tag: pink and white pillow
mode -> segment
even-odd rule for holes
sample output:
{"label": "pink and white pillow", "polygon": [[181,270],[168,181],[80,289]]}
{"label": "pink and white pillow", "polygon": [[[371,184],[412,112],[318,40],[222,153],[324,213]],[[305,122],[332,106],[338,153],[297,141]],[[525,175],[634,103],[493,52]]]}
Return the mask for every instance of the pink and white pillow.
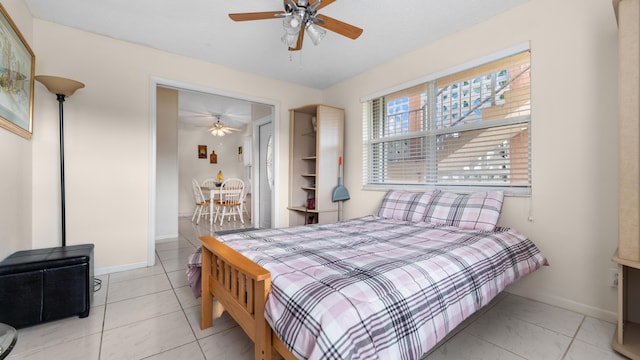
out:
{"label": "pink and white pillow", "polygon": [[495,228],[500,216],[504,195],[502,191],[477,192],[469,194],[458,194],[441,191],[433,196],[422,221],[433,224],[441,225],[454,226],[459,228],[486,231],[493,231]]}
{"label": "pink and white pillow", "polygon": [[434,194],[441,192],[438,189],[425,192],[412,192],[400,190],[388,190],[376,215],[384,218],[415,222],[419,222],[423,220],[428,206]]}

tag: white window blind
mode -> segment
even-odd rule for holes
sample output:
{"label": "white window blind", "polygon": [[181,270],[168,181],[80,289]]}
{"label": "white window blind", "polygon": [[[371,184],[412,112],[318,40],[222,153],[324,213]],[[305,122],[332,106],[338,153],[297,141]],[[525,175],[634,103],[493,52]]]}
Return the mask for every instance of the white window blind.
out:
{"label": "white window blind", "polygon": [[446,187],[471,187],[530,190],[531,184],[530,54],[528,50],[517,54],[378,97],[363,102],[364,186],[377,186],[420,185]]}

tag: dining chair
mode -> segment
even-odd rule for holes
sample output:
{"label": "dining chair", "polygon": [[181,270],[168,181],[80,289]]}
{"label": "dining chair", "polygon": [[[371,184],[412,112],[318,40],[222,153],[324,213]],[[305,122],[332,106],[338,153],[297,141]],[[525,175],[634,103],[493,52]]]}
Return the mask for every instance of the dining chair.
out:
{"label": "dining chair", "polygon": [[199,223],[201,216],[205,215],[209,215],[210,203],[208,199],[204,197],[201,186],[196,179],[192,179],[192,185],[194,196],[195,204],[196,206],[192,218],[192,222],[196,219],[196,224],[200,224]]}
{"label": "dining chair", "polygon": [[[212,201],[216,198],[219,193],[220,181],[215,178],[207,178],[201,182],[201,188],[205,197]],[[215,209],[213,209],[210,215],[211,217],[215,213]],[[214,206],[215,208],[215,203]]]}
{"label": "dining chair", "polygon": [[222,225],[225,217],[233,216],[238,215],[242,224],[244,224],[244,221],[242,211],[242,204],[241,200],[245,185],[241,179],[237,178],[231,178],[224,180],[220,188],[218,198],[214,201],[215,209],[214,223],[220,215],[220,225]]}

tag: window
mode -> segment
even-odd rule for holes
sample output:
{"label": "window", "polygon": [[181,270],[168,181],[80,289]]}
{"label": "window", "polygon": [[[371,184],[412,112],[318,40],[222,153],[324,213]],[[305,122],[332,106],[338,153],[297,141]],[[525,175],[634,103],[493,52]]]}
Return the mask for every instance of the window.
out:
{"label": "window", "polygon": [[369,99],[363,102],[364,152],[364,186],[425,186],[479,188],[497,188],[516,193],[529,193],[531,185],[530,144],[530,55],[527,51],[479,66],[428,81],[418,85]]}

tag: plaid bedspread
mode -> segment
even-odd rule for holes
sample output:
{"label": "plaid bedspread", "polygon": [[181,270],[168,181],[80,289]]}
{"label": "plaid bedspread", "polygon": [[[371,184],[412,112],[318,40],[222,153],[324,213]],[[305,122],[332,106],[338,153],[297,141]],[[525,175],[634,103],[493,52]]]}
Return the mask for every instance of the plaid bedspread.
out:
{"label": "plaid bedspread", "polygon": [[266,318],[279,337],[296,356],[303,359],[418,359],[467,317],[485,305],[508,285],[548,262],[532,242],[514,230],[501,228],[493,232],[482,232],[384,219],[373,215],[340,223],[259,230],[222,236],[220,240],[239,251],[271,272],[272,288],[267,301]]}

